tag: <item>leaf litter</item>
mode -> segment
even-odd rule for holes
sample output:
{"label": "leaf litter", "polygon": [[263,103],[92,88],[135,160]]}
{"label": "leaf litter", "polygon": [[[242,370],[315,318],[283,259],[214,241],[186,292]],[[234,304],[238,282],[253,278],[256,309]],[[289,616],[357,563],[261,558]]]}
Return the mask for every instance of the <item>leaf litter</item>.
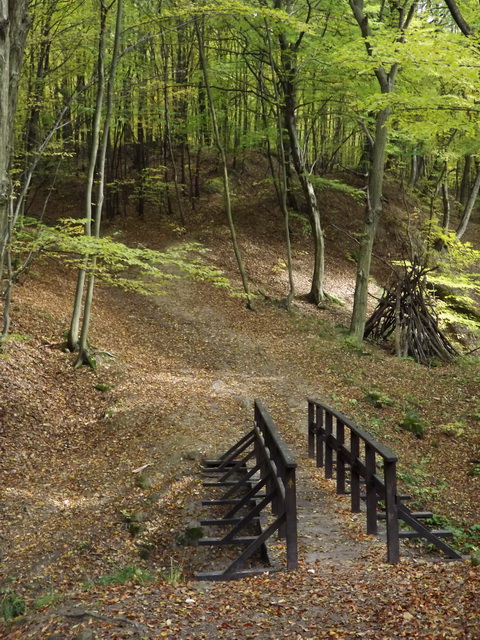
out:
{"label": "leaf litter", "polygon": [[[67,325],[74,283],[56,264],[39,265],[32,283],[18,291],[15,331],[29,338],[12,344],[8,358],[1,361],[0,382],[3,392],[1,446],[1,589],[15,591],[27,604],[27,617],[3,625],[0,638],[79,638],[82,631],[91,631],[94,638],[265,638],[305,640],[312,638],[375,638],[475,639],[479,637],[479,571],[467,562],[449,563],[432,561],[429,556],[406,553],[398,567],[385,565],[385,545],[365,534],[365,522],[349,513],[347,502],[334,496],[332,487],[304,456],[306,395],[322,396],[365,426],[379,415],[386,425],[415,397],[431,422],[451,409],[462,419],[474,410],[476,382],[452,367],[441,367],[436,374],[435,401],[429,400],[432,375],[410,362],[399,362],[372,348],[369,358],[345,348],[340,338],[304,304],[290,316],[268,301],[257,301],[254,314],[224,292],[212,292],[207,283],[175,282],[164,296],[152,299],[101,287],[97,294],[92,343],[117,357],[101,359],[96,372],[71,370],[71,356],[62,351],[58,338]],[[178,536],[197,514],[202,491],[198,469],[201,456],[220,454],[251,424],[253,397],[261,397],[302,464],[305,512],[317,510],[317,523],[300,529],[300,568],[297,572],[266,574],[231,583],[205,584],[192,582],[193,573],[208,566],[208,554],[177,544]],[[400,450],[405,465],[421,465],[431,505],[472,526],[478,519],[478,478],[466,477],[466,459],[479,450],[477,436],[431,450],[434,433],[419,443],[393,429],[386,444]],[[370,384],[395,397],[395,406],[375,410],[361,402]],[[59,595],[54,604],[35,610],[35,602],[47,593]],[[249,254],[251,270],[264,268],[253,245]],[[270,287],[282,286],[278,274],[272,271]],[[220,249],[210,259],[228,265]],[[118,584],[114,579],[126,566],[132,568]],[[343,314],[336,308],[330,313],[338,320]],[[143,473],[149,479],[143,488],[139,481]]]}

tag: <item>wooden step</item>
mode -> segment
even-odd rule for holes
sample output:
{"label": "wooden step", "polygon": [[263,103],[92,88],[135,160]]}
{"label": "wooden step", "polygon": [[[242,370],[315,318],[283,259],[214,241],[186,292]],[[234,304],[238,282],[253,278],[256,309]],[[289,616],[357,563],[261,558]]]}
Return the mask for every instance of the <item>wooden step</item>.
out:
{"label": "wooden step", "polygon": [[[417,519],[429,519],[433,517],[433,513],[429,512],[411,512],[411,516]],[[377,515],[377,519],[381,520],[385,520],[386,518],[386,513],[380,513],[378,514]]]}
{"label": "wooden step", "polygon": [[[231,498],[227,499],[209,500],[202,501],[202,506],[229,505],[234,505],[244,500],[244,498],[238,499],[240,498]],[[249,501],[250,502],[254,501],[258,498],[264,498],[266,494],[264,493],[258,493],[251,497]]]}
{"label": "wooden step", "polygon": [[[201,520],[200,523],[201,526],[221,526],[223,525],[228,526],[237,524],[243,521],[245,518],[227,518],[225,519],[209,519]],[[252,517],[249,522],[258,523],[260,517]]]}
{"label": "wooden step", "polygon": [[227,575],[226,574],[226,570],[222,572],[204,572],[198,573],[195,577],[196,580],[203,581],[222,581],[226,579],[239,579],[245,577],[259,575],[266,573],[273,573],[278,570],[267,567],[260,567],[249,569],[239,570]]}
{"label": "wooden step", "polygon": [[245,536],[241,537],[238,537],[225,540],[219,537],[215,538],[202,538],[198,541],[199,545],[205,546],[216,545],[237,545],[250,544],[258,539],[258,536]]}
{"label": "wooden step", "polygon": [[203,486],[207,487],[224,486],[226,487],[239,485],[240,489],[241,484],[245,485],[245,486],[249,485],[251,486],[259,481],[258,480],[256,480],[252,481],[248,480],[240,484],[239,483],[239,481],[227,481],[219,482],[221,481],[214,482],[216,481],[208,482],[203,482],[202,485]]}
{"label": "wooden step", "polygon": [[[419,538],[421,539],[425,537],[420,533],[414,530],[408,531],[399,531],[399,538],[406,538],[410,539],[415,538]],[[433,530],[429,532],[434,536],[439,537],[452,537],[453,533],[448,530]]]}

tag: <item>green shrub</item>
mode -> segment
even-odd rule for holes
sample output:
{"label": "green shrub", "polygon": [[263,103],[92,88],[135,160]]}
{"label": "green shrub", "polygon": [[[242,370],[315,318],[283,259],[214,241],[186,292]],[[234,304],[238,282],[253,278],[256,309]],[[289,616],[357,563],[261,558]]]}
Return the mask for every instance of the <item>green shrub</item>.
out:
{"label": "green shrub", "polygon": [[400,428],[415,435],[419,439],[423,438],[426,426],[426,422],[420,418],[418,413],[412,409],[407,410],[403,419],[399,424]]}
{"label": "green shrub", "polygon": [[366,393],[364,397],[365,402],[370,404],[377,408],[382,408],[386,406],[390,406],[393,404],[393,400],[385,394],[381,392],[375,391],[371,391]]}
{"label": "green shrub", "polygon": [[460,437],[464,432],[464,425],[460,422],[454,422],[450,423],[444,424],[440,426],[440,432],[444,435],[448,437]]}
{"label": "green shrub", "polygon": [[26,609],[25,601],[13,591],[9,589],[0,592],[0,617],[6,620],[17,618],[25,613]]}

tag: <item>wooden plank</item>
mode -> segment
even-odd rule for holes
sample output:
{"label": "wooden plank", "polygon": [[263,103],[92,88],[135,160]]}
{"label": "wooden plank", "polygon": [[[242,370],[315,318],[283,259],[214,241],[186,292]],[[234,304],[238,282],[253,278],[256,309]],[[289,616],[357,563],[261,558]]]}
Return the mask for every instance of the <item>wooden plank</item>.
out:
{"label": "wooden plank", "polygon": [[245,536],[243,537],[232,538],[226,541],[223,537],[209,538],[202,538],[198,540],[198,544],[202,546],[212,546],[231,545],[233,546],[246,544],[250,544],[256,540],[257,540],[258,536]]}
{"label": "wooden plank", "polygon": [[[200,526],[229,526],[237,524],[243,520],[243,518],[238,517],[236,518],[212,519],[206,519],[200,520]],[[260,521],[258,517],[253,517],[251,521],[255,523]]]}
{"label": "wooden plank", "polygon": [[367,517],[367,534],[377,535],[377,521],[376,517],[378,497],[376,487],[373,478],[375,474],[376,464],[376,450],[370,446],[370,443],[366,442],[365,447],[366,475],[366,495]]}
{"label": "wooden plank", "polygon": [[391,462],[385,461],[384,466],[385,505],[386,515],[387,539],[387,552],[388,562],[392,564],[398,563],[400,558],[399,533],[398,528],[398,514],[396,500],[396,461]]}
{"label": "wooden plank", "polygon": [[331,479],[333,474],[333,451],[335,447],[336,443],[334,436],[332,434],[332,429],[333,423],[332,414],[327,412],[325,418],[325,442],[326,446],[325,453],[325,478]]}
{"label": "wooden plank", "polygon": [[[360,502],[360,477],[358,469],[358,465],[352,464],[351,469],[351,477],[350,481],[351,491],[351,509],[352,513],[358,513],[361,511]],[[350,448],[353,460],[357,460],[360,454],[360,439],[358,435],[351,430],[350,437]]]}
{"label": "wooden plank", "polygon": [[336,488],[337,494],[344,494],[346,489],[345,482],[345,458],[342,447],[344,446],[345,438],[345,425],[341,420],[337,418],[336,423],[337,452],[336,467]]}
{"label": "wooden plank", "polygon": [[433,544],[440,550],[444,552],[450,559],[462,559],[462,556],[448,545],[440,538],[435,536],[431,531],[420,522],[413,518],[408,508],[404,505],[398,503],[398,517],[408,525],[416,530],[417,534],[417,537],[423,537]]}

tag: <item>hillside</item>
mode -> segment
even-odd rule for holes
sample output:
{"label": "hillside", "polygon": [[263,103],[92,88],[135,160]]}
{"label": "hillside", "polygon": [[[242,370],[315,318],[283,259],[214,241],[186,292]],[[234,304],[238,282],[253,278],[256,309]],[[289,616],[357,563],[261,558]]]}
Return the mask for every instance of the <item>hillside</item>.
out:
{"label": "hillside", "polygon": [[[5,622],[1,637],[10,638],[87,638],[354,638],[478,638],[480,572],[468,562],[440,563],[421,550],[405,554],[398,567],[386,566],[384,545],[364,535],[364,521],[353,520],[345,505],[306,460],[306,396],[317,395],[350,416],[399,454],[405,487],[425,507],[451,519],[465,554],[479,544],[478,499],[480,476],[471,474],[471,459],[480,458],[478,383],[480,379],[480,361],[472,357],[431,370],[369,345],[358,351],[345,338],[354,284],[353,241],[346,235],[358,226],[362,210],[348,196],[328,192],[322,200],[328,245],[327,291],[345,304],[317,310],[303,301],[310,273],[310,243],[299,227],[294,229],[294,253],[297,296],[294,312],[286,313],[277,302],[286,292],[283,242],[272,203],[262,191],[251,193],[251,176],[260,172],[258,166],[236,177],[236,208],[240,241],[254,289],[260,291],[252,313],[238,299],[205,283],[173,280],[163,295],[151,299],[101,286],[97,292],[91,342],[104,353],[96,371],[71,369],[72,356],[61,349],[74,291],[74,277],[50,259],[35,265],[16,293],[13,330],[17,337],[0,367],[2,395],[1,470],[1,589],[27,603],[28,616],[13,623]],[[302,539],[300,568],[296,573],[250,578],[234,584],[200,585],[190,581],[193,572],[207,565],[208,558],[195,548],[176,545],[178,536],[195,516],[201,493],[198,463],[203,455],[216,455],[231,444],[251,421],[253,398],[261,397],[325,502],[324,518],[337,522],[338,544]],[[190,217],[185,231],[176,229],[176,221],[147,212],[146,218],[120,217],[108,231],[120,228],[126,241],[161,248],[185,238],[199,240],[211,250],[207,260],[221,267],[238,287],[238,280],[218,194],[210,194]],[[412,409],[426,422],[425,437],[421,441],[398,427],[404,415]],[[378,251],[384,257],[400,247],[394,226],[383,228]],[[77,212],[73,189],[65,198],[58,195],[55,210],[66,216]],[[132,537],[124,514],[143,513],[142,534]],[[366,401],[372,391],[392,401],[377,409]],[[388,206],[387,221],[402,207],[393,190]],[[324,553],[320,561],[307,560],[315,541]],[[346,542],[360,550],[356,555],[334,552]],[[149,464],[143,485],[134,470]],[[380,282],[385,272],[380,261],[376,275]]]}

